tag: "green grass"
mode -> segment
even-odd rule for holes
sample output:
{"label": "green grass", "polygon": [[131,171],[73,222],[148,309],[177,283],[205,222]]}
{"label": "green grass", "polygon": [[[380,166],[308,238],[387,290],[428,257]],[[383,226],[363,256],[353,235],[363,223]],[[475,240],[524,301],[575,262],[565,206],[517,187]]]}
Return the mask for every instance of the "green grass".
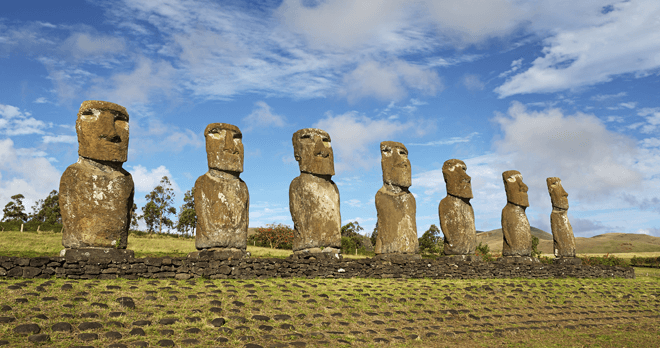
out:
{"label": "green grass", "polygon": [[[390,340],[393,347],[644,347],[659,346],[658,319],[659,310],[660,278],[644,277],[636,279],[555,279],[537,280],[515,279],[454,280],[410,279],[406,280],[342,279],[191,280],[187,281],[142,279],[136,280],[68,280],[64,279],[0,280],[0,307],[7,305],[13,308],[1,314],[17,319],[10,323],[0,323],[0,339],[9,340],[10,347],[31,346],[25,337],[14,334],[11,330],[19,324],[36,323],[51,337],[48,347],[68,347],[75,345],[107,346],[116,341],[131,346],[134,341],[145,341],[153,348],[162,339],[172,339],[179,347],[185,339],[198,339],[198,346],[244,347],[241,336],[252,336],[251,342],[267,347],[277,343],[306,342],[308,347],[343,347],[339,339],[350,342],[352,347],[382,347],[373,340],[379,336]],[[78,324],[87,321],[103,322],[104,328],[90,331],[98,334],[100,339],[85,343],[78,339]],[[149,320],[153,324],[143,327],[146,337],[128,335],[137,320]],[[72,333],[51,331],[51,325],[63,321],[70,323],[74,328]],[[233,329],[233,333],[223,333],[209,323],[219,316],[227,321],[223,327]],[[124,296],[134,298],[135,309],[122,307],[115,299]],[[107,331],[118,331],[123,337],[117,341],[103,337]],[[159,320],[172,317],[178,320],[174,325],[160,325]],[[252,315],[265,315],[271,319],[264,322],[253,319]],[[82,313],[96,312],[98,318],[84,319]],[[229,341],[220,345],[212,341],[220,335]],[[275,315],[288,314],[290,319],[275,320]],[[171,337],[160,334],[163,329],[173,330]],[[22,289],[8,289],[13,284],[23,284]],[[122,327],[111,327],[110,321],[119,322]],[[16,298],[26,298],[28,303],[17,303]],[[104,303],[108,308],[95,307],[93,303]],[[60,289],[66,283],[71,284],[71,290]],[[35,318],[36,314],[46,314],[47,319]],[[45,297],[56,297],[57,301],[44,301]],[[187,332],[191,328],[200,329],[200,333]],[[289,324],[294,328],[281,328],[281,324]],[[320,331],[322,338],[310,337]],[[244,324],[232,315],[245,318]],[[110,316],[115,312],[123,312],[122,316]],[[241,301],[244,306],[237,306],[234,301]],[[217,313],[210,310],[214,307],[221,310]],[[285,338],[297,334],[304,337]],[[418,334],[418,339],[406,338]],[[405,338],[400,343],[395,336]]]}

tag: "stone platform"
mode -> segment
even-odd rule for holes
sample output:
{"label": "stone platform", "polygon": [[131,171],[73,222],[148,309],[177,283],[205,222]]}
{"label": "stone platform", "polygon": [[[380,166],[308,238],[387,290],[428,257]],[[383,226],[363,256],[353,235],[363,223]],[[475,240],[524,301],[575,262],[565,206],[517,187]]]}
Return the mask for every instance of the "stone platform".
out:
{"label": "stone platform", "polygon": [[101,248],[88,248],[68,249],[69,248],[61,250],[60,257],[64,257],[68,262],[75,261],[100,260],[107,260],[117,262],[126,262],[130,259],[134,258],[134,251],[127,249]]}
{"label": "stone platform", "polygon": [[211,248],[189,253],[187,257],[192,260],[207,259],[238,260],[251,257],[251,255],[249,251],[232,248]]}

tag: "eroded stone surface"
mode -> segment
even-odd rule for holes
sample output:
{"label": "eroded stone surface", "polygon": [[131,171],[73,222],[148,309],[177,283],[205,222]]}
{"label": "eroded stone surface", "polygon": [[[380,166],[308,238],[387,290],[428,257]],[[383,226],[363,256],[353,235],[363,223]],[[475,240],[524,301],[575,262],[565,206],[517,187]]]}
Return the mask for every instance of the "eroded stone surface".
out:
{"label": "eroded stone surface", "polygon": [[197,179],[194,190],[195,208],[197,216],[196,239],[196,248],[200,250],[212,248],[233,248],[245,251],[247,244],[247,233],[249,222],[249,194],[247,186],[239,176],[243,169],[244,152],[241,133],[238,127],[223,123],[213,123],[208,125],[204,133],[206,140],[206,146],[209,171]]}
{"label": "eroded stone surface", "polygon": [[308,128],[297,131],[293,136],[294,155],[299,164],[301,174],[291,182],[289,190],[289,202],[292,219],[294,223],[294,233],[293,250],[298,251],[306,249],[328,247],[341,248],[341,223],[339,193],[337,186],[330,178],[334,173],[334,165],[333,154],[328,133],[319,129]]}
{"label": "eroded stone surface", "polygon": [[131,175],[121,167],[127,158],[128,142],[128,115],[125,108],[113,103],[98,101],[85,101],[81,105],[76,126],[79,143],[79,160],[67,168],[61,178],[59,190],[60,194],[59,202],[64,226],[62,244],[66,248],[100,247],[125,249],[127,245],[127,238],[130,221],[130,210],[133,204],[134,186]]}
{"label": "eroded stone surface", "polygon": [[416,254],[419,250],[416,225],[416,202],[414,196],[407,190],[411,185],[411,168],[407,149],[401,142],[385,141],[380,143],[381,155],[381,163],[383,174],[383,185],[376,194],[375,201],[378,223],[378,233],[374,250],[376,254],[400,253],[407,254]]}
{"label": "eroded stone surface", "polygon": [[473,197],[471,187],[471,178],[466,173],[467,167],[463,161],[456,159],[449,159],[443,165],[443,176],[446,183],[447,196],[441,200],[438,208],[440,220],[440,226],[444,236],[444,255],[474,255],[476,247],[476,233],[474,211],[469,201]]}
{"label": "eroded stone surface", "polygon": [[530,256],[532,249],[532,242],[530,225],[525,213],[525,209],[529,206],[527,192],[528,188],[523,182],[520,172],[513,170],[502,172],[503,180],[507,197],[507,205],[503,208],[501,220],[503,235],[503,245],[502,256]]}
{"label": "eroded stone surface", "polygon": [[576,244],[572,228],[567,216],[567,211],[569,207],[568,200],[568,196],[561,183],[561,179],[556,177],[550,177],[546,179],[549,193],[550,194],[553,210],[550,217],[551,221],[551,227],[553,236],[554,254],[556,258],[574,258],[576,254]]}

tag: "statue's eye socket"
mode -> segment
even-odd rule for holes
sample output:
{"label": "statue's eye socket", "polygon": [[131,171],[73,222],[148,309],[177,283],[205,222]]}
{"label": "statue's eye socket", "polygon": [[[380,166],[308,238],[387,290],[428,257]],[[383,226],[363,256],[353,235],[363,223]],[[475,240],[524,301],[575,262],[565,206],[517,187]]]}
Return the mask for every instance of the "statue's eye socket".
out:
{"label": "statue's eye socket", "polygon": [[84,111],[83,110],[82,115],[92,115],[93,113],[91,109],[88,109]]}
{"label": "statue's eye socket", "polygon": [[324,138],[326,137],[322,138],[322,141],[325,142],[330,142],[330,139],[328,138]]}
{"label": "statue's eye socket", "polygon": [[234,139],[242,139],[242,134],[240,133],[235,133],[233,136]]}
{"label": "statue's eye socket", "polygon": [[406,154],[408,153],[403,150],[399,150],[399,154],[402,155],[408,155]]}
{"label": "statue's eye socket", "polygon": [[128,122],[128,117],[125,115],[121,113],[117,112],[114,117],[115,117],[115,121],[123,121]]}
{"label": "statue's eye socket", "polygon": [[309,134],[304,134],[299,138],[304,139],[311,139],[311,135]]}

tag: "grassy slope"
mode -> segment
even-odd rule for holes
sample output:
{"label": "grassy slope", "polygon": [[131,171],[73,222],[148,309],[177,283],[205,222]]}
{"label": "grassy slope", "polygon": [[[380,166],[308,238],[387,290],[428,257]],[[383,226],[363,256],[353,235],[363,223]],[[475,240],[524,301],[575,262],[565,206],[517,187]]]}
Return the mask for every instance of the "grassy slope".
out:
{"label": "grassy slope", "polygon": [[[588,238],[576,237],[576,247],[579,254],[588,254],[627,253],[631,258],[634,254],[649,253],[656,253],[660,252],[660,238],[639,234],[612,233],[608,233]],[[502,248],[502,229],[491,230],[477,234],[477,243],[481,242],[489,245],[492,252],[501,252]],[[553,249],[552,235],[539,229],[532,227],[532,234],[539,238],[539,249],[542,253],[549,254],[553,254]]]}

